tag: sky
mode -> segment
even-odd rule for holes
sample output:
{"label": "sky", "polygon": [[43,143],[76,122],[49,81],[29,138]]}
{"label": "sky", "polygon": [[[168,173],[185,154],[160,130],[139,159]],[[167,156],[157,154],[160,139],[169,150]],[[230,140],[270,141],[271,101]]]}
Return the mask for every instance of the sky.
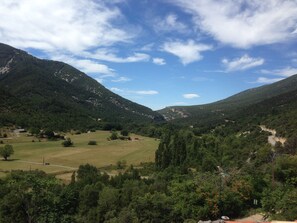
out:
{"label": "sky", "polygon": [[297,0],[132,0],[1,0],[0,9],[0,42],[22,49],[39,58],[62,61],[75,67],[92,77],[111,91],[128,99],[156,110],[169,106],[180,105],[195,105],[208,103],[223,99],[241,91],[278,81],[297,73]]}

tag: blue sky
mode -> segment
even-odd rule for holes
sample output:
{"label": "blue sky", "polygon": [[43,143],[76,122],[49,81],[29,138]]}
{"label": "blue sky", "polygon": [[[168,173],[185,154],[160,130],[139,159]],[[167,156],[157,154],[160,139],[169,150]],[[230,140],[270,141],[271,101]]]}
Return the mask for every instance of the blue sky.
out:
{"label": "blue sky", "polygon": [[0,41],[25,50],[38,57],[66,62],[83,71],[114,92],[126,98],[149,107],[155,110],[174,105],[192,105],[208,103],[228,97],[243,90],[275,82],[297,73],[297,0],[291,0],[181,0],[21,0],[2,0],[0,7]]}

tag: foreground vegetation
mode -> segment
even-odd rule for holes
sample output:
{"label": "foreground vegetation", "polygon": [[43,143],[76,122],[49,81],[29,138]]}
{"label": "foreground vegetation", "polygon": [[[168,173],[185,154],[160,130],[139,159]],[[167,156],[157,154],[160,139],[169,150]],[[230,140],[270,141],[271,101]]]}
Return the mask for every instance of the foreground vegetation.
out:
{"label": "foreground vegetation", "polygon": [[[130,167],[123,173],[111,176],[99,171],[94,165],[108,159],[108,163],[125,158],[131,164],[133,160],[144,161],[153,150],[133,150],[133,143],[142,143],[142,140],[132,142],[106,139],[112,133],[108,132],[100,132],[70,136],[75,146],[66,148],[62,147],[61,142],[39,142],[48,144],[48,148],[32,147],[31,154],[26,153],[21,148],[25,146],[24,142],[14,143],[15,157],[19,153],[24,157],[40,153],[46,154],[53,160],[64,162],[65,165],[76,164],[80,162],[89,162],[93,164],[81,165],[77,171],[71,170],[71,183],[64,185],[58,179],[37,171],[14,171],[0,182],[0,222],[126,222],[185,222],[212,219],[216,219],[223,215],[235,218],[242,216],[256,210],[260,210],[266,213],[268,218],[282,220],[295,220],[297,216],[297,141],[291,136],[284,145],[278,144],[274,147],[267,143],[268,133],[263,131],[256,125],[248,125],[243,127],[237,123],[229,122],[202,134],[191,128],[183,129],[170,126],[163,126],[160,144],[155,156],[155,164],[146,165],[141,169]],[[159,141],[142,137],[145,145],[157,145]],[[96,138],[96,145],[87,145],[98,134],[102,134],[102,140]],[[118,167],[122,169],[125,162],[118,162]],[[105,149],[103,154],[99,155],[100,146]],[[31,146],[39,143],[26,142]],[[3,161],[4,164],[12,163]]]}

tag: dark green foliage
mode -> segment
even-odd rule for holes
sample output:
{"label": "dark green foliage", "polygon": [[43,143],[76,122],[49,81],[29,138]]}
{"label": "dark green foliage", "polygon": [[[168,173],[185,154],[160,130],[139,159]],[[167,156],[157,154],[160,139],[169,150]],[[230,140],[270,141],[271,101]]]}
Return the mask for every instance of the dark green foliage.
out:
{"label": "dark green foliage", "polygon": [[116,164],[117,168],[118,169],[124,169],[125,168],[127,163],[126,160],[120,160],[122,161],[117,161],[117,166]]}
{"label": "dark green foliage", "polygon": [[37,127],[33,127],[28,131],[33,135],[38,136],[40,133],[40,129],[36,128]]}
{"label": "dark green foliage", "polygon": [[62,142],[62,145],[65,147],[69,147],[73,146],[74,143],[72,142],[70,138],[68,138]]}
{"label": "dark green foliage", "polygon": [[11,145],[5,145],[4,147],[0,147],[0,155],[5,159],[3,160],[7,161],[9,157],[13,154],[14,154],[13,146]]}
{"label": "dark green foliage", "polygon": [[124,136],[128,136],[129,135],[129,131],[125,129],[124,128],[121,132],[121,135]]}
{"label": "dark green foliage", "polygon": [[110,137],[111,140],[117,140],[118,139],[118,135],[116,131],[113,131]]}
{"label": "dark green foliage", "polygon": [[97,145],[97,142],[94,140],[92,140],[88,142],[88,145]]}

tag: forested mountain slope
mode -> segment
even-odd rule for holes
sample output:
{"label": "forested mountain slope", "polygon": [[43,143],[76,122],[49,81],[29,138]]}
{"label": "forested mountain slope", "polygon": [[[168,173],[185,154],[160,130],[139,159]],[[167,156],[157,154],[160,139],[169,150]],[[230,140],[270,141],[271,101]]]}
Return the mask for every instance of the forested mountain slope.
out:
{"label": "forested mountain slope", "polygon": [[215,126],[219,123],[223,123],[232,120],[241,120],[239,121],[247,120],[251,121],[252,120],[260,122],[266,120],[267,124],[277,128],[280,125],[274,124],[285,118],[292,120],[294,119],[297,108],[296,102],[297,80],[297,74],[281,81],[268,85],[248,90],[235,95],[223,100],[209,104],[193,106],[185,106],[169,107],[159,111],[162,114],[169,120],[173,120],[173,122],[183,124],[198,126],[200,127],[206,125],[211,126]]}
{"label": "forested mountain slope", "polygon": [[241,92],[223,100],[218,101],[213,103],[203,105],[189,106],[178,106],[168,107],[159,111],[160,113],[164,115],[170,120],[178,118],[182,118],[191,117],[197,116],[206,112],[212,112],[212,113],[228,111],[248,106],[276,96],[296,90],[297,90],[297,74],[281,81],[271,84],[251,89]]}
{"label": "forested mountain slope", "polygon": [[19,50],[4,44],[0,44],[0,87],[1,91],[0,98],[0,125],[15,124],[25,126],[48,127],[60,129],[68,129],[81,126],[82,127],[97,125],[99,120],[122,123],[129,122],[151,122],[154,120],[163,120],[162,116],[148,108],[125,99],[113,93],[93,79],[82,72],[67,64],[60,62],[38,59],[21,50]]}

